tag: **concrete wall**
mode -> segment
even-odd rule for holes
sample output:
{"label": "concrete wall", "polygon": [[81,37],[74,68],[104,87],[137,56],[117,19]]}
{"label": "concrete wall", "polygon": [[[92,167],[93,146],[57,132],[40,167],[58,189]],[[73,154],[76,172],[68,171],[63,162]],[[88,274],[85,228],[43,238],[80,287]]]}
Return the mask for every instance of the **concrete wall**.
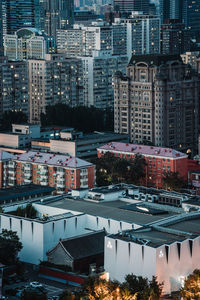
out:
{"label": "concrete wall", "polygon": [[76,143],[71,141],[59,140],[50,140],[50,151],[55,152],[63,153],[67,153],[72,156],[76,156]]}
{"label": "concrete wall", "polygon": [[186,240],[181,243],[180,257],[179,259],[177,243],[171,244],[169,248],[168,262],[166,256],[165,246],[159,247],[156,252],[156,275],[159,281],[164,283],[164,287],[163,292],[166,293],[180,289],[185,277],[186,277],[195,269],[200,269],[200,239],[199,237],[193,240],[192,256],[190,251],[189,240]]}
{"label": "concrete wall", "polygon": [[148,279],[152,279],[152,276],[157,276],[157,278],[160,283],[164,282],[163,291],[164,294],[169,294],[173,291],[179,290],[185,279],[194,269],[200,269],[200,237],[193,240],[193,244],[192,255],[190,249],[189,242],[187,239],[181,243],[180,257],[179,258],[177,243],[169,245],[168,256],[168,260],[167,257],[166,245],[156,248],[150,247],[147,245],[141,245],[130,241],[108,237],[105,238],[105,271],[109,273],[109,277],[113,280],[124,281],[126,275],[132,273],[137,276],[147,277]]}
{"label": "concrete wall", "polygon": [[132,273],[138,276],[148,277],[150,280],[154,274],[155,276],[156,270],[155,264],[156,262],[156,250],[147,246],[121,240],[122,239],[117,239],[106,237],[105,240],[104,265],[105,271],[109,273],[109,278],[113,280],[117,280],[121,282],[125,281],[125,276]]}

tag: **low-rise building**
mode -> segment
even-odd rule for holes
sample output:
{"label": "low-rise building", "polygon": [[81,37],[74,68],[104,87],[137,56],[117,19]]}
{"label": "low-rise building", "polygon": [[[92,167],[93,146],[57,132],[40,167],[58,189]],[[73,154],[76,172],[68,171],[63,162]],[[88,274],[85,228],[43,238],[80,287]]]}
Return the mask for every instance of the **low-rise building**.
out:
{"label": "low-rise building", "polygon": [[106,235],[105,230],[101,231],[93,232],[76,237],[71,238],[59,241],[57,245],[54,248],[47,252],[48,261],[56,265],[65,265],[71,268],[72,272],[89,272],[90,268],[90,265],[94,264],[97,267],[103,267],[104,263],[104,239]]}
{"label": "low-rise building", "polygon": [[102,146],[97,149],[99,159],[107,152],[113,153],[117,157],[128,159],[133,159],[138,154],[143,156],[146,162],[145,170],[146,174],[144,182],[145,185],[156,186],[154,187],[161,188],[163,185],[162,180],[166,173],[173,172],[178,172],[180,177],[187,180],[188,168],[188,158],[186,154],[169,148],[164,148],[160,147],[123,143],[114,142],[106,145]]}
{"label": "low-rise building", "polygon": [[174,291],[178,290],[183,286],[185,278],[195,269],[200,269],[200,213],[195,213],[185,214],[161,221],[136,230],[124,231],[118,234],[105,237],[105,271],[109,273],[109,278],[120,282],[124,282],[125,276],[132,273],[137,276],[146,277],[151,280],[152,276],[156,276],[158,281],[164,283],[163,290],[163,294],[169,294]]}
{"label": "low-rise building", "polygon": [[29,151],[17,155],[8,161],[3,162],[3,175],[2,182],[3,186],[11,186],[27,184],[38,184],[44,186],[50,186],[56,188],[57,193],[65,193],[68,189],[77,188],[92,188],[95,183],[95,166],[90,163],[75,157],[64,155],[59,155],[40,152]]}

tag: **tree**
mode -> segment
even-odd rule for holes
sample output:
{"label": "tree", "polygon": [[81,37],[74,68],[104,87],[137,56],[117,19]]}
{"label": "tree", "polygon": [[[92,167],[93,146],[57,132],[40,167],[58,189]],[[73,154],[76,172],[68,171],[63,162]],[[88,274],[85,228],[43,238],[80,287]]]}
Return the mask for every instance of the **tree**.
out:
{"label": "tree", "polygon": [[36,209],[33,207],[31,203],[29,204],[24,208],[23,208],[19,206],[16,211],[10,213],[13,213],[14,215],[23,217],[30,218],[34,219],[36,217],[37,213]]}
{"label": "tree", "polygon": [[178,191],[183,188],[187,186],[187,184],[185,180],[181,177],[180,177],[178,172],[170,172],[166,173],[163,179],[163,183],[166,190],[173,190]]}
{"label": "tree", "polygon": [[133,159],[129,160],[124,158],[116,157],[113,153],[107,152],[100,158],[96,159],[95,163],[96,167],[97,185],[101,186],[106,185],[124,182],[125,183],[135,184],[140,185],[138,184],[144,183],[145,173],[145,169],[146,163],[144,158],[140,155],[136,155]]}
{"label": "tree", "polygon": [[[121,284],[119,282],[115,281],[108,281],[93,277],[87,279],[84,284],[83,287],[83,292],[84,298],[91,300],[119,300],[123,299],[124,300],[153,299],[160,299],[158,298],[148,298],[150,295],[150,286],[147,279],[143,279],[142,277],[139,278],[140,284],[139,282],[139,286],[133,287],[132,284],[138,284],[137,280],[133,279],[131,274],[130,276],[126,277],[128,281]],[[148,290],[145,292],[147,293],[143,293],[144,297],[142,298],[140,297],[143,290],[144,289]],[[145,283],[145,287],[141,285]],[[137,279],[136,275],[135,278]]]}
{"label": "tree", "polygon": [[182,299],[189,300],[195,300],[200,299],[200,270],[196,269],[195,269],[192,274],[190,274],[187,278],[184,283],[184,287],[180,290],[180,295],[184,298]]}
{"label": "tree", "polygon": [[98,131],[104,131],[106,130],[113,131],[113,110],[109,109],[98,109],[94,107],[79,106],[75,107],[71,107],[64,104],[57,104],[53,106],[47,106],[45,114],[41,113],[41,122],[43,126],[52,125],[68,126],[84,132],[91,132],[95,130]]}
{"label": "tree", "polygon": [[156,279],[157,278],[153,276],[151,281],[150,281],[146,278],[144,278],[140,276],[135,276],[134,274],[130,274],[125,277],[125,282],[121,285],[125,288],[131,292],[131,294],[137,294],[137,300],[159,300],[162,292],[163,284],[158,282]]}
{"label": "tree", "polygon": [[8,265],[14,264],[18,262],[18,254],[19,252],[22,248],[22,243],[20,242],[16,232],[10,231],[6,229],[2,229],[2,233],[0,235],[0,260],[3,264]]}

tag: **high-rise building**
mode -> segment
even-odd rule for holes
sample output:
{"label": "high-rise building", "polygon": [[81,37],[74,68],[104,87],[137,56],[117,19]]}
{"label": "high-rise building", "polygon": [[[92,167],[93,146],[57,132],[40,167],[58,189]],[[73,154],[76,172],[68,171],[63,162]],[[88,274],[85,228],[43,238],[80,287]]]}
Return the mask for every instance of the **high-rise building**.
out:
{"label": "high-rise building", "polygon": [[25,0],[27,1],[21,0],[2,0],[3,25],[4,30],[4,34],[12,34],[21,28],[26,27],[35,27],[39,29],[41,29],[40,18],[40,10],[41,12],[40,1],[42,0]]}
{"label": "high-rise building", "polygon": [[[129,18],[123,19],[122,18],[120,22],[126,26],[127,34],[127,54],[130,59],[132,55],[153,54],[160,53],[160,21],[159,17],[155,16],[144,15],[140,12],[133,12]],[[126,36],[123,37],[126,38]]]}
{"label": "high-rise building", "polygon": [[4,34],[4,55],[8,57],[8,60],[16,60],[37,59],[44,59],[46,54],[50,54],[55,52],[55,43],[53,37],[50,37],[38,30],[34,28],[24,28],[20,29],[12,35],[10,34]]}
{"label": "high-rise building", "polygon": [[56,31],[59,29],[65,29],[69,28],[73,25],[74,21],[74,1],[72,0],[46,0],[43,2],[44,14],[44,27],[45,31],[48,35],[53,36],[56,40]]}
{"label": "high-rise building", "polygon": [[186,151],[190,148],[194,153],[196,150],[198,137],[199,115],[199,102],[200,80],[187,64],[186,66],[182,61],[180,56],[154,55],[148,55],[144,56],[133,56],[127,68],[127,77],[124,77],[119,74],[115,77],[114,90],[115,100],[114,105],[115,117],[114,115],[115,125],[115,132],[129,134],[131,142],[138,143],[150,142],[157,146],[163,146]]}
{"label": "high-rise building", "polygon": [[158,11],[161,19],[161,23],[164,23],[166,19],[178,19],[185,24],[186,28],[188,28],[194,36],[199,35],[200,27],[200,1],[198,0],[160,0],[158,6]]}
{"label": "high-rise building", "polygon": [[9,63],[5,57],[2,57],[0,61],[0,115],[5,112],[10,110],[15,111],[20,111],[24,112],[28,116],[29,114],[28,90],[28,74],[27,63],[23,61],[10,62]]}
{"label": "high-rise building", "polygon": [[55,55],[46,55],[45,59],[39,60],[28,60],[29,78],[29,92],[30,114],[30,123],[39,123],[41,114],[45,112],[46,106],[55,104],[60,103],[66,104],[72,106],[83,105],[83,84],[82,63],[80,59],[73,58],[67,58],[62,55],[53,54]]}
{"label": "high-rise building", "polygon": [[141,11],[146,14],[150,13],[149,12],[149,0],[114,0],[114,6],[115,10],[122,13],[124,12]]}
{"label": "high-rise building", "polygon": [[102,22],[92,22],[91,26],[75,25],[73,29],[63,30],[57,30],[57,46],[58,52],[64,53],[69,56],[92,56],[93,51],[104,50],[112,50],[112,27],[106,23]]}
{"label": "high-rise building", "polygon": [[186,26],[191,32],[192,35],[195,36],[199,36],[200,28],[200,1],[198,0],[184,0],[183,3],[184,1],[182,16],[183,21]]}
{"label": "high-rise building", "polygon": [[83,56],[79,58],[82,60],[83,66],[83,80],[84,102],[84,106],[94,106],[98,108],[105,108],[109,107],[113,108],[114,100],[113,79],[115,72],[120,71],[124,73],[128,63],[128,59],[126,55],[112,55],[111,51],[94,51],[92,56]]}
{"label": "high-rise building", "polygon": [[3,29],[2,14],[2,0],[0,0],[0,56],[4,55],[3,54]]}
{"label": "high-rise building", "polygon": [[180,54],[185,53],[185,52],[190,50],[190,32],[187,28],[186,30],[184,24],[179,22],[179,20],[175,19],[171,19],[169,20],[165,20],[165,23],[161,25],[161,53],[166,54]]}

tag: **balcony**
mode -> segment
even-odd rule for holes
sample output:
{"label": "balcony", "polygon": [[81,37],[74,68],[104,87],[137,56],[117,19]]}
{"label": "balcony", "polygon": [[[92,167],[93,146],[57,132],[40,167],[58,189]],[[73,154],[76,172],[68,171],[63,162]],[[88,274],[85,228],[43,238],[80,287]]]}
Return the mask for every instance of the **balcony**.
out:
{"label": "balcony", "polygon": [[25,165],[24,167],[24,171],[28,171],[31,172],[32,170],[32,166],[30,165]]}
{"label": "balcony", "polygon": [[38,173],[41,175],[47,175],[48,173],[48,169],[40,169],[40,171]]}
{"label": "balcony", "polygon": [[42,186],[47,186],[48,185],[48,181],[41,181],[40,184]]}
{"label": "balcony", "polygon": [[32,183],[32,179],[31,178],[29,179],[25,178],[24,181],[24,183],[28,184]]}
{"label": "balcony", "polygon": [[16,170],[14,169],[9,169],[8,172],[9,176],[11,174],[16,174]]}
{"label": "balcony", "polygon": [[64,188],[65,187],[65,183],[64,182],[61,182],[57,183],[56,187],[57,185],[57,188]]}
{"label": "balcony", "polygon": [[65,169],[59,169],[61,170],[57,170],[56,175],[62,177],[65,175]]}

